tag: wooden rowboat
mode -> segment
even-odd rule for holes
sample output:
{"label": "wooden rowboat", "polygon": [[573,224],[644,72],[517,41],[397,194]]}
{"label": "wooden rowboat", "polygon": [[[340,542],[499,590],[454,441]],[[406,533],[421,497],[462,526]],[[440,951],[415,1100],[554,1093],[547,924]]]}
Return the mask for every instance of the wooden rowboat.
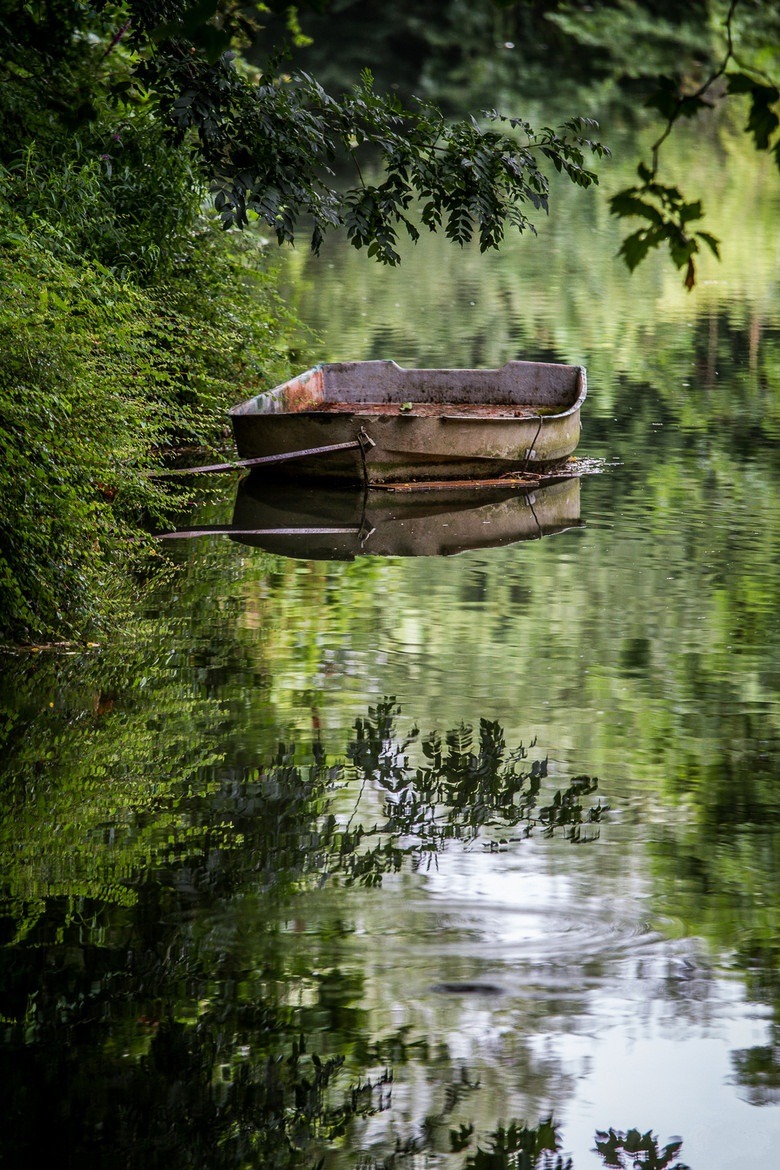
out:
{"label": "wooden rowboat", "polygon": [[384,484],[457,480],[480,480],[560,468],[575,450],[580,436],[580,410],[586,395],[586,374],[583,366],[512,361],[497,369],[404,369],[391,360],[322,364],[233,408],[230,413],[240,461],[267,474],[342,483]]}

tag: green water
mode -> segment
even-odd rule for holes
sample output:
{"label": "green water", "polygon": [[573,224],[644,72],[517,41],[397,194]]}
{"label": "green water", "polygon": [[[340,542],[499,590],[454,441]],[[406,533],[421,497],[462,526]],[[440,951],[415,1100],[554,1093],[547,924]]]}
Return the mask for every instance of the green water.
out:
{"label": "green water", "polygon": [[[128,642],[76,654],[7,656],[3,665],[2,977],[2,1165],[29,1162],[44,1130],[60,1144],[64,1165],[90,1166],[479,1167],[480,1149],[510,1167],[525,1148],[541,1167],[552,1117],[561,1150],[578,1168],[605,1164],[594,1148],[597,1130],[654,1132],[661,1146],[680,1135],[680,1159],[697,1169],[770,1165],[780,1131],[780,329],[776,178],[727,133],[700,145],[688,168],[710,193],[711,229],[728,241],[723,265],[704,264],[693,296],[663,264],[627,276],[614,258],[620,236],[599,202],[574,193],[539,235],[486,258],[429,239],[390,272],[339,246],[286,258],[288,294],[320,338],[320,360],[392,357],[404,365],[495,366],[515,357],[585,363],[589,379],[581,453],[600,463],[566,505],[559,530],[539,538],[525,511],[510,516],[508,541],[491,548],[498,514],[481,516],[479,546],[452,556],[374,555],[370,539],[353,560],[283,555],[216,537],[176,543],[164,552],[178,570],[156,596]],[[191,519],[202,524],[231,521],[235,483],[227,479],[223,502]],[[436,542],[460,548],[459,519],[439,516]]]}

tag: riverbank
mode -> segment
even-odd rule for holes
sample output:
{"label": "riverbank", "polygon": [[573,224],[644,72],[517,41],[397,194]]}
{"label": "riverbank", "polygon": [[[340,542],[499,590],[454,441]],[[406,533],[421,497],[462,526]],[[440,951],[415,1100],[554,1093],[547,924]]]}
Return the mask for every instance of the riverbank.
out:
{"label": "riverbank", "polygon": [[99,638],[120,620],[162,558],[148,534],[150,522],[166,521],[187,503],[187,487],[148,477],[176,449],[222,454],[229,444],[224,415],[230,404],[287,374],[290,316],[275,291],[274,269],[257,237],[227,235],[206,217],[198,217],[182,251],[161,279],[143,282],[129,268],[122,275],[77,250],[67,232],[34,216],[25,220],[6,204],[1,215],[7,226],[0,241],[0,280],[5,291],[0,315],[0,640],[15,643]]}

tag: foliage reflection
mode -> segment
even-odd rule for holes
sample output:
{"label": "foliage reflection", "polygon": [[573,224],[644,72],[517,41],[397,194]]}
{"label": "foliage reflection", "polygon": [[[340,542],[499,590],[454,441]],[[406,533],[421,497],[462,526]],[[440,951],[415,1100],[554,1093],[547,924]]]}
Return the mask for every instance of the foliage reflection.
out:
{"label": "foliage reflection", "polygon": [[[139,680],[126,660],[110,693],[82,683],[36,716],[20,700],[6,723],[6,813],[2,836],[5,945],[0,962],[5,1042],[0,1053],[6,1089],[5,1153],[11,1162],[28,1156],[44,1123],[68,1152],[68,1165],[98,1166],[108,1148],[124,1166],[309,1166],[338,1148],[350,1125],[390,1109],[393,1079],[391,1051],[381,1052],[359,1009],[363,980],[336,967],[323,975],[314,958],[296,970],[279,944],[280,906],[330,879],[372,888],[405,865],[418,869],[447,845],[483,843],[491,851],[535,831],[581,843],[594,833],[604,807],[586,804],[598,782],[583,776],[544,796],[547,767],[524,747],[508,748],[499,724],[483,720],[476,735],[465,725],[444,734],[399,733],[399,706],[389,699],[356,720],[341,763],[316,740],[306,765],[283,745],[268,767],[231,768],[216,744],[221,708],[184,687],[165,689],[165,672]],[[516,1122],[496,1130],[479,1146],[474,1123],[461,1123],[451,1148],[467,1154],[465,1165],[481,1166],[488,1147],[499,1164],[553,1165],[547,1158],[560,1147],[552,1121],[530,1129]],[[265,891],[266,939],[255,940],[250,969],[242,952],[241,901],[259,887]],[[318,987],[316,1007],[294,1006],[288,989],[296,983]],[[196,727],[198,748],[187,758],[183,730]],[[425,1147],[426,1133],[408,1139],[405,1152]],[[226,934],[228,907],[233,907],[237,930]],[[173,762],[172,779],[161,782],[164,761]],[[111,673],[102,662],[103,688]]]}

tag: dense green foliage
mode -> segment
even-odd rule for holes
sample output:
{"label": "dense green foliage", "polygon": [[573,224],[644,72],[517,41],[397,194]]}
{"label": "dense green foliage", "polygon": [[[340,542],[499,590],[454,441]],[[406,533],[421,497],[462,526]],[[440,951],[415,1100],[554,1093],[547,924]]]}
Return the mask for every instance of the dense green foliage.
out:
{"label": "dense green foliage", "polygon": [[[186,148],[172,145],[151,102],[117,103],[110,87],[120,83],[128,62],[111,55],[111,69],[96,67],[106,45],[75,37],[73,21],[85,13],[80,5],[52,4],[35,11],[18,8],[0,71],[0,277],[4,293],[0,308],[0,636],[17,640],[100,636],[130,601],[141,569],[157,557],[145,528],[184,502],[182,494],[148,477],[168,449],[191,445],[217,447],[223,443],[225,406],[281,373],[286,352],[282,306],[274,297],[268,266],[256,239],[225,236],[214,217],[202,213],[205,188]],[[35,49],[30,40],[44,31]]]}
{"label": "dense green foliage", "polygon": [[[184,147],[199,175],[210,187],[225,226],[244,225],[250,211],[267,224],[281,241],[293,242],[304,216],[316,251],[326,230],[342,226],[358,248],[367,245],[379,259],[392,264],[398,259],[393,244],[399,227],[415,235],[418,229],[406,213],[415,198],[423,203],[422,221],[431,231],[441,227],[459,244],[477,234],[484,248],[498,246],[507,224],[523,231],[531,223],[527,210],[546,208],[548,185],[543,166],[566,173],[577,185],[588,186],[597,179],[585,164],[587,153],[603,154],[603,148],[588,137],[591,125],[569,118],[558,133],[547,127],[536,133],[525,119],[492,119],[492,127],[484,130],[471,118],[450,126],[437,108],[417,102],[405,109],[395,97],[376,94],[368,71],[343,97],[332,97],[308,74],[281,75],[277,59],[265,59],[255,75],[237,53],[254,35],[254,24],[229,0],[194,4],[186,0],[128,0],[118,5],[79,6],[63,0],[32,10],[7,0],[10,41],[6,51],[5,152],[25,148],[31,129],[19,113],[31,99],[62,126],[63,105],[77,133],[94,122],[100,100],[117,105],[150,102],[170,145]],[[363,182],[359,159],[378,150],[386,165],[386,177],[377,186]],[[346,187],[333,181],[333,167],[351,159],[357,181]],[[160,187],[154,198],[170,216],[170,193]],[[80,89],[88,69],[94,81],[88,99]],[[45,88],[38,74],[48,66]]]}
{"label": "dense green foliage", "polygon": [[[681,5],[673,0],[618,0],[590,5],[554,0],[542,4],[529,0],[406,0],[387,5],[380,0],[335,0],[331,3],[304,2],[298,5],[302,34],[290,43],[292,64],[314,74],[328,87],[338,88],[346,77],[355,76],[369,60],[382,88],[394,88],[406,100],[417,94],[444,105],[453,115],[462,112],[465,101],[475,106],[515,100],[567,109],[584,97],[601,102],[624,82],[663,73],[695,57],[700,66],[713,59],[714,46],[709,27],[719,10],[712,0],[699,0]],[[284,19],[282,14],[266,17],[264,30],[258,33],[249,59],[260,59],[271,41],[285,37]]]}
{"label": "dense green foliage", "polygon": [[10,637],[97,637],[128,601],[134,580],[126,571],[157,555],[139,523],[162,519],[183,497],[147,475],[169,447],[222,443],[224,405],[272,375],[281,358],[274,324],[279,318],[256,246],[242,254],[233,242],[207,226],[201,235],[192,235],[189,256],[171,276],[145,287],[118,277],[97,261],[77,258],[78,243],[50,225],[51,241],[40,223],[35,234],[4,205],[8,223],[0,252],[0,274],[5,294],[0,305],[0,449],[0,558],[3,632]]}

